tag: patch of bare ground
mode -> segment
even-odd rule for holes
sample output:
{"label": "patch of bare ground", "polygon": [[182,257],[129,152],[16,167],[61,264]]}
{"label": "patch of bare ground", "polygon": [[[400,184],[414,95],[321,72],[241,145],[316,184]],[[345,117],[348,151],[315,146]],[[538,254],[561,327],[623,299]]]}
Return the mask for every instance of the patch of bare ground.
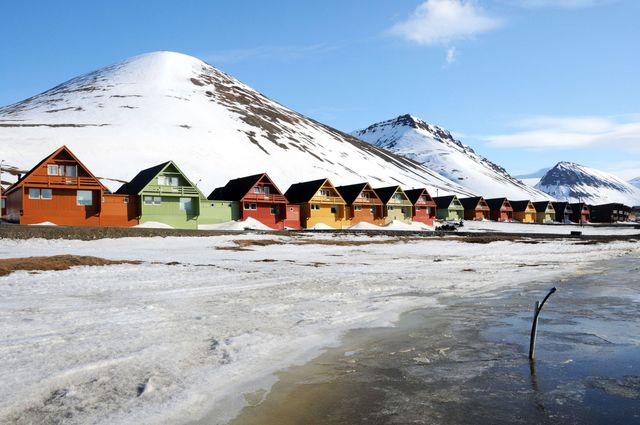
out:
{"label": "patch of bare ground", "polygon": [[0,276],[5,276],[15,271],[23,270],[24,271],[57,271],[66,270],[76,266],[100,266],[122,264],[141,264],[141,261],[118,260],[110,260],[97,257],[88,256],[66,255],[58,255],[56,256],[30,257],[20,258],[0,259]]}
{"label": "patch of bare ground", "polygon": [[219,247],[215,249],[240,251],[243,250],[248,250],[248,247],[257,246],[286,245],[317,245],[340,246],[353,246],[376,245],[383,245],[409,242],[419,240],[424,240],[424,238],[416,237],[397,237],[399,238],[359,240],[333,239],[307,239],[301,238],[285,240],[259,239],[248,239],[232,240],[235,246]]}

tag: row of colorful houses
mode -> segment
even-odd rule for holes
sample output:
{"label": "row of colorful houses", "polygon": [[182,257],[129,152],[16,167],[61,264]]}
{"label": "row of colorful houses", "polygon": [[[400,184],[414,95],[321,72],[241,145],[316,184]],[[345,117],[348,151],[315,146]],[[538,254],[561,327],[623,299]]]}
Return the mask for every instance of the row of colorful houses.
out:
{"label": "row of colorful houses", "polygon": [[24,224],[52,223],[57,225],[130,226],[153,222],[177,228],[190,229],[236,220],[253,219],[272,229],[328,227],[340,229],[363,223],[383,225],[396,220],[407,223],[416,222],[433,225],[434,220],[471,220],[518,221],[526,223],[625,221],[631,208],[616,204],[590,207],[584,203],[513,201],[503,198],[484,199],[480,197],[459,198],[453,195],[432,198],[426,188],[404,190],[399,186],[375,188],[366,182],[344,186],[334,186],[328,178],[293,184],[284,194],[266,173],[234,179],[205,196],[172,160],[141,171],[131,181],[122,185],[115,193],[111,193],[67,147],[63,146],[44,159],[1,194],[2,216],[9,221]]}

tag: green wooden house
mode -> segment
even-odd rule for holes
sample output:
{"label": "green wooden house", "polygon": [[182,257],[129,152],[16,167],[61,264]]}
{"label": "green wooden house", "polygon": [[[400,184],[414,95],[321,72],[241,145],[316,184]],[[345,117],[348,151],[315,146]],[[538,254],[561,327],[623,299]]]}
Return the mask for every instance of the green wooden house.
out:
{"label": "green wooden house", "polygon": [[455,221],[464,219],[464,208],[457,197],[458,196],[453,195],[448,196],[434,197],[433,199],[437,206],[436,213],[436,217],[440,220],[455,220]]}
{"label": "green wooden house", "polygon": [[376,188],[373,189],[383,204],[385,225],[395,220],[404,222],[409,224],[412,222],[413,212],[413,204],[407,196],[400,186],[388,186],[390,187]]}
{"label": "green wooden house", "polygon": [[554,222],[556,218],[556,214],[552,202],[548,201],[541,201],[537,202],[533,202],[533,205],[536,210],[536,222],[541,224],[550,223]]}
{"label": "green wooden house", "polygon": [[239,219],[239,202],[219,200],[208,200],[199,190],[172,161],[169,161],[141,171],[129,182],[120,187],[116,194],[139,195],[139,224],[154,222],[181,229],[197,229],[199,225],[216,224]]}

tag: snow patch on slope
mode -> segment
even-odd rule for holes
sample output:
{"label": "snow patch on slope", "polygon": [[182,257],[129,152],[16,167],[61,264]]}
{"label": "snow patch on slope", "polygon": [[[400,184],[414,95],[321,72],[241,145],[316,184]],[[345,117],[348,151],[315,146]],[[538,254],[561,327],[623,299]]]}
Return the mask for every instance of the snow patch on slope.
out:
{"label": "snow patch on slope", "polygon": [[404,115],[394,119],[374,124],[365,129],[352,132],[353,135],[383,149],[387,149],[425,165],[447,179],[457,182],[476,194],[489,198],[505,196],[514,199],[527,199],[540,200],[551,199],[548,195],[529,186],[509,175],[505,169],[480,156],[472,149],[454,138],[449,131],[409,115]]}
{"label": "snow patch on slope", "polygon": [[[230,76],[196,58],[174,52],[156,52],[138,56],[70,80],[43,93],[12,105],[0,108],[0,148],[5,160],[27,170],[64,143],[99,177],[128,181],[142,169],[171,159],[206,192],[224,184],[230,179],[267,171],[283,191],[292,183],[328,177],[337,185],[368,181],[375,185],[401,184],[407,187],[425,187],[445,193],[469,194],[468,190],[415,162],[374,147],[355,138],[303,116],[277,103]],[[107,186],[114,189],[119,184],[113,183]]]}
{"label": "snow patch on slope", "polygon": [[540,181],[535,187],[561,200],[572,202],[584,202],[592,204],[621,203],[632,206],[640,204],[640,188],[635,187],[615,176],[605,172],[570,162],[560,162],[551,169]]}

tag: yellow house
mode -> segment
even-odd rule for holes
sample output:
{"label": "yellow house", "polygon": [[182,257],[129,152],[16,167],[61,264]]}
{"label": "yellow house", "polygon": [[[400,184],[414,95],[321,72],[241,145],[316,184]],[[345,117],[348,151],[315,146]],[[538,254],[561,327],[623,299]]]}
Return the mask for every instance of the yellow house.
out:
{"label": "yellow house", "polygon": [[530,200],[524,200],[522,201],[510,201],[511,205],[513,209],[513,219],[514,219],[523,223],[536,223],[536,209]]}
{"label": "yellow house", "polygon": [[307,182],[297,183],[289,187],[285,195],[290,204],[296,204],[300,205],[300,212],[301,226],[304,228],[320,228],[324,226],[328,226],[337,229],[348,227],[350,222],[345,216],[346,203],[329,179],[321,179]]}

